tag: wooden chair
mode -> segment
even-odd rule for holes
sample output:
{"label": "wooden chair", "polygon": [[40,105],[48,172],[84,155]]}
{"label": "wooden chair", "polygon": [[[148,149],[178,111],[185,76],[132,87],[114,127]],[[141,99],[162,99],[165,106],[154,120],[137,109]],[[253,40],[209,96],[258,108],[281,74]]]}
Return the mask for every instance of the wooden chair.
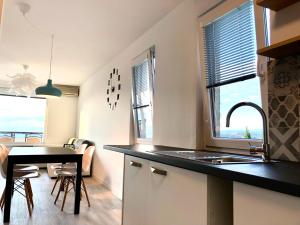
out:
{"label": "wooden chair", "polygon": [[68,142],[66,143],[69,144],[73,144],[73,142],[77,139],[75,138],[69,138]]}
{"label": "wooden chair", "polygon": [[[29,214],[31,217],[33,206],[34,208],[32,186],[31,188],[30,178],[38,177],[39,173],[35,170],[31,170],[32,168],[24,166],[20,166],[18,167],[14,167],[13,182],[13,193],[17,192],[24,196],[26,199]],[[0,171],[3,178],[6,178],[7,164],[7,162],[8,150],[4,148],[3,149],[1,145],[0,152]],[[5,192],[6,188],[4,188],[2,195],[0,199],[0,205],[1,209],[3,209],[5,202]]]}
{"label": "wooden chair", "polygon": [[33,137],[26,137],[25,142],[29,144],[37,144],[42,143],[42,138],[40,137],[35,137],[31,136]]}
{"label": "wooden chair", "polygon": [[[58,167],[58,169],[62,167],[63,164],[61,163],[48,163],[47,166],[48,175],[52,178],[56,178],[57,177],[54,172]],[[87,146],[87,144],[81,144],[79,148],[74,150],[75,151],[79,153],[83,154]],[[74,165],[73,168],[76,164],[74,163],[65,163],[68,165],[72,164]],[[53,193],[52,191],[51,194]]]}
{"label": "wooden chair", "polygon": [[[75,189],[76,170],[76,166],[73,164],[68,165],[63,165],[59,168],[56,168],[55,173],[57,176],[57,178],[52,190],[51,194],[53,193],[58,182],[60,181],[59,189],[57,195],[55,199],[54,203],[55,205],[59,197],[61,190],[64,190],[64,194],[63,201],[61,208],[62,212],[64,207],[67,194],[73,189]],[[95,148],[95,146],[89,146],[85,151],[83,155],[82,172],[89,171],[91,166],[92,158]],[[88,205],[90,208],[90,203],[85,183],[83,177],[82,180],[82,185],[81,189],[83,190],[85,194],[87,199]]]}
{"label": "wooden chair", "polygon": [[[14,169],[15,171],[28,172],[33,171],[35,172],[39,170],[39,167],[35,165],[30,165],[28,164],[24,165],[16,164],[18,165],[14,165]],[[7,145],[1,144],[0,145],[0,151],[5,152],[6,155],[10,154],[9,153],[9,149],[5,146]],[[4,154],[3,152],[2,154]]]}
{"label": "wooden chair", "polygon": [[13,137],[9,136],[4,136],[0,137],[0,143],[5,143],[5,144],[9,143],[13,143],[14,141]]}

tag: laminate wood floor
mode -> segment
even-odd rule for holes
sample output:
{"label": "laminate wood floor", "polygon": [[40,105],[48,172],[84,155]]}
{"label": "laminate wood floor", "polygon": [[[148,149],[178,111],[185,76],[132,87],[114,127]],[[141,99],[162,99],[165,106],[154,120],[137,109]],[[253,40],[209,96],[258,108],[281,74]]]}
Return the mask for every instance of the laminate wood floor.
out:
{"label": "laminate wood floor", "polygon": [[[63,212],[60,211],[63,196],[61,192],[59,200],[55,206],[54,202],[57,192],[55,192],[52,197],[50,194],[55,180],[48,177],[46,170],[41,170],[41,175],[39,178],[31,179],[32,187],[34,195],[34,207],[32,217],[29,217],[25,198],[19,194],[15,193],[12,200],[11,215],[9,224],[14,225],[121,225],[122,204],[120,200],[114,196],[111,192],[92,178],[85,178],[91,204],[90,209],[88,206],[84,194],[81,202],[80,215],[73,215],[74,205],[74,192],[72,191],[68,194]],[[0,189],[2,193],[6,181],[2,178],[0,180]],[[3,224],[3,212],[0,211],[0,224]]]}

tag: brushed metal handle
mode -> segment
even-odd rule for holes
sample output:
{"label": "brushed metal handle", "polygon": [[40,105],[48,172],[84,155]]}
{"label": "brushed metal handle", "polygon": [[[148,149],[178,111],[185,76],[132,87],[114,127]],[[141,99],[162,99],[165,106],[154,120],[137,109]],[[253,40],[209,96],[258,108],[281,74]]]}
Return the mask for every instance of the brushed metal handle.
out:
{"label": "brushed metal handle", "polygon": [[130,164],[131,166],[141,168],[142,166],[142,164],[138,162],[132,161],[130,161]]}
{"label": "brushed metal handle", "polygon": [[151,171],[152,173],[160,175],[165,176],[167,175],[167,171],[163,170],[153,167],[151,167]]}

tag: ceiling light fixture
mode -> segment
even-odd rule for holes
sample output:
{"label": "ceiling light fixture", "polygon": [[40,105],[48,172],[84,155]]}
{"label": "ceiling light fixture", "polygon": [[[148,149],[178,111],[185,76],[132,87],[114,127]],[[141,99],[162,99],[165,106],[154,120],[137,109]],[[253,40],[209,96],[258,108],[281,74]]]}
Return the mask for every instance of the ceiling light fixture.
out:
{"label": "ceiling light fixture", "polygon": [[[53,86],[51,77],[52,73],[52,68],[53,52],[54,36],[55,35],[51,34],[51,41],[50,60],[50,66],[49,64],[50,69],[49,74],[49,78],[46,85],[45,86],[41,86],[35,89],[35,93],[37,96],[49,98],[54,97],[61,97],[62,93],[62,92],[60,89]],[[20,2],[16,4],[18,5],[18,7],[24,18],[31,26],[41,33],[45,34],[46,33],[42,31],[32,23],[31,22],[26,16],[31,8],[29,4],[25,2]]]}
{"label": "ceiling light fixture", "polygon": [[37,96],[40,96],[48,98],[53,97],[59,97],[62,95],[62,91],[59,89],[53,86],[51,77],[52,73],[52,66],[53,54],[53,50],[54,36],[52,33],[51,38],[51,49],[50,53],[49,74],[49,78],[46,85],[36,88],[35,92]]}
{"label": "ceiling light fixture", "polygon": [[14,94],[23,96],[24,95],[28,97],[29,97],[32,95],[37,83],[36,78],[35,76],[28,72],[27,71],[29,66],[24,64],[23,66],[24,72],[22,73],[18,73],[12,76],[8,75],[7,75],[10,79],[11,77],[10,86],[10,90],[9,92]]}

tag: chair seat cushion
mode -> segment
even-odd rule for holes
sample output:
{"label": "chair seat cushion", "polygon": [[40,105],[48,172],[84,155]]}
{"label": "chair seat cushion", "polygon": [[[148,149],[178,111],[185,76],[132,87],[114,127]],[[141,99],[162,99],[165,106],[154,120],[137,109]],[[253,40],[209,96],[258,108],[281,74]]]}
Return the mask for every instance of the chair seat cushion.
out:
{"label": "chair seat cushion", "polygon": [[67,168],[69,169],[64,168],[62,169],[56,169],[54,172],[55,175],[58,176],[76,176],[76,168]]}
{"label": "chair seat cushion", "polygon": [[17,171],[15,170],[20,171],[31,171],[35,172],[39,170],[39,167],[34,165],[18,165],[18,164],[14,166],[14,170]]}
{"label": "chair seat cushion", "polygon": [[27,178],[34,178],[39,177],[40,174],[37,172],[32,172],[18,171],[14,171],[14,175],[13,173],[14,179]]}

